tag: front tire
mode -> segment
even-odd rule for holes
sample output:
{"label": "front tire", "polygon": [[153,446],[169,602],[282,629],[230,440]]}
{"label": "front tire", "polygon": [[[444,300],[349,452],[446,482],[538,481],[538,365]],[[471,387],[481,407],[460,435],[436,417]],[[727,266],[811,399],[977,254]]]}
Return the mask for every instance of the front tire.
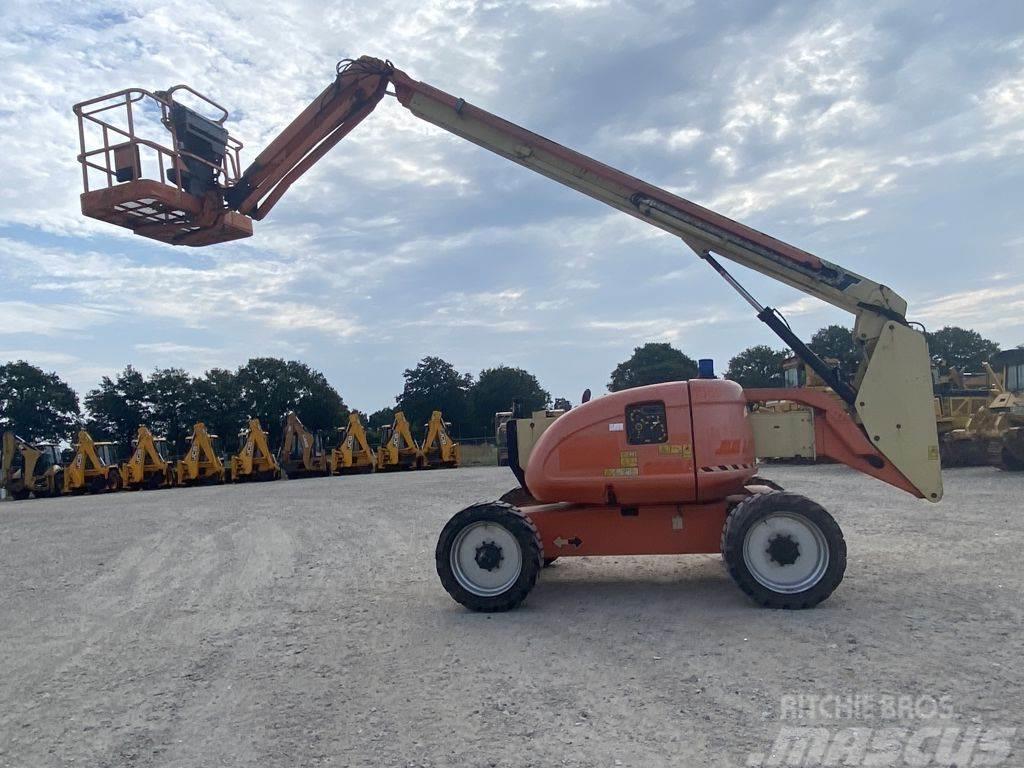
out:
{"label": "front tire", "polygon": [[734,507],[724,526],[721,546],[723,558],[734,581],[753,600],[764,607],[790,609],[811,608],[826,599],[840,585],[845,572],[847,553],[844,537],[836,521],[820,505],[799,494],[784,492],[772,492],[748,497]]}
{"label": "front tire", "polygon": [[435,553],[436,568],[442,584],[454,600],[474,611],[485,612],[507,611],[520,605],[536,583],[543,559],[542,544],[536,527],[520,510],[510,504],[495,501],[475,504],[459,512],[450,519],[440,534]]}

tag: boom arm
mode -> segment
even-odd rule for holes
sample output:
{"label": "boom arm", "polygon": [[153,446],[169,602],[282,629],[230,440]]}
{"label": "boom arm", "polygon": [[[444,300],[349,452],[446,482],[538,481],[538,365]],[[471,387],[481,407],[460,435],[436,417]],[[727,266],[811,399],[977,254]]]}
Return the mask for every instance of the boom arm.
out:
{"label": "boom arm", "polygon": [[[290,186],[372,111],[392,83],[397,100],[416,116],[521,165],[679,237],[726,278],[756,308],[758,315],[826,379],[859,417],[871,444],[896,467],[922,497],[937,501],[942,495],[937,436],[933,413],[930,361],[923,334],[907,325],[905,300],[887,287],[551,141],[425,83],[413,79],[384,60],[364,57],[339,64],[337,77],[254,161],[238,180],[221,190],[227,207],[253,219],[262,219]],[[863,359],[851,385],[818,359],[791,331],[775,310],[760,305],[711,256],[716,253],[854,314],[854,338],[863,351]]]}

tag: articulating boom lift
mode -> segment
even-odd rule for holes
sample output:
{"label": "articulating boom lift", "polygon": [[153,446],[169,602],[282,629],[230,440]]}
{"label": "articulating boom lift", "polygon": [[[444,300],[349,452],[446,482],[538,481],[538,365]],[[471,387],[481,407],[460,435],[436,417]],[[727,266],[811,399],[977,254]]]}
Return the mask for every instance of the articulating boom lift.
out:
{"label": "articulating boom lift", "polygon": [[[722,552],[736,581],[765,606],[807,607],[823,600],[842,579],[846,547],[834,520],[812,501],[790,493],[755,493],[747,486],[754,474],[757,434],[746,417],[746,404],[787,399],[812,409],[815,451],[924,499],[939,501],[942,491],[928,352],[923,334],[906,321],[906,302],[890,288],[582,155],[411,77],[384,60],[366,57],[339,62],[336,79],[240,173],[237,143],[223,129],[226,113],[210,120],[183,106],[177,96],[192,92],[182,86],[155,93],[131,89],[75,105],[80,127],[84,213],[167,243],[203,245],[251,235],[251,222],[265,217],[289,187],[364,119],[387,93],[418,117],[680,238],[726,280],[756,312],[838,395],[791,389],[742,390],[730,381],[696,380],[619,392],[573,409],[542,435],[529,456],[510,456],[510,467],[538,504],[520,509],[498,502],[472,506],[456,515],[443,530],[437,549],[437,566],[443,584],[457,601],[477,610],[503,610],[518,604],[534,585],[541,562],[550,556]],[[852,381],[847,381],[809,350],[774,309],[760,305],[726,270],[714,255],[734,261],[854,314],[854,337],[864,356]],[[152,100],[172,138],[170,146],[140,136],[131,119],[135,103]],[[130,118],[115,125],[110,115],[123,112]]]}

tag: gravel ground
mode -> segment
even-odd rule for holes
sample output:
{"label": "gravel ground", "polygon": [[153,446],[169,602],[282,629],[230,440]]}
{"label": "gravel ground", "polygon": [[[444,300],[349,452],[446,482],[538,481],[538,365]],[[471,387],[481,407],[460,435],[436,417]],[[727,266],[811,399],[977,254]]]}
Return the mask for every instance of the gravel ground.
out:
{"label": "gravel ground", "polygon": [[[508,470],[495,468],[338,478],[9,503],[0,506],[0,766],[31,768],[46,766],[744,766],[758,752],[770,766],[772,741],[793,718],[793,696],[834,695],[873,706],[824,723],[830,730],[894,725],[877,702],[904,695],[917,703],[897,723],[915,728],[929,717],[927,701],[941,702],[946,726],[1018,727],[1024,694],[1021,577],[1023,477],[983,468],[946,472],[947,500],[933,507],[840,467],[769,467],[766,475],[825,504],[844,527],[850,554],[846,580],[829,601],[808,612],[756,609],[730,581],[717,556],[562,560],[547,571],[523,608],[510,614],[480,615],[462,610],[440,587],[432,564],[436,535],[451,513],[473,501],[493,497],[515,485]],[[1018,735],[1011,734],[1012,755],[988,745],[1009,766],[1024,762]]]}

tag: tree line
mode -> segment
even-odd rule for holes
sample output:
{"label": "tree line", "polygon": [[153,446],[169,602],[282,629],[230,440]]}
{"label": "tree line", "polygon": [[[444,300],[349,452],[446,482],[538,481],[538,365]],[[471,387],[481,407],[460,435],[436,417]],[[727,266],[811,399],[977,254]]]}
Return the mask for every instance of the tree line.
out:
{"label": "tree line", "polygon": [[[201,420],[230,444],[251,416],[259,419],[274,443],[280,438],[283,414],[294,410],[309,429],[330,435],[347,421],[350,409],[323,373],[301,362],[259,356],[234,370],[214,368],[197,377],[180,368],[157,369],[145,375],[130,365],[113,377],[106,376],[82,398],[54,372],[47,372],[23,360],[0,365],[0,430],[12,429],[28,441],[69,441],[82,426],[97,440],[111,440],[127,448],[139,425],[145,424],[181,450],[195,422]],[[428,421],[432,410],[439,409],[453,425],[453,435],[462,438],[492,436],[494,413],[508,409],[514,397],[520,399],[527,412],[549,407],[568,409],[572,404],[566,397],[552,397],[533,374],[521,368],[502,365],[483,370],[476,378],[438,357],[427,356],[403,373],[404,388],[395,398],[395,405],[363,416],[372,440],[378,439],[380,428],[391,423],[396,409],[403,410],[416,432]],[[613,369],[607,388],[611,391],[697,377],[697,362],[668,343],[646,343]],[[927,335],[933,361],[939,368],[956,367],[962,372],[977,371],[1000,347],[969,328],[947,327]],[[729,361],[725,376],[747,387],[784,386],[783,362],[792,352],[758,344],[740,352]],[[819,356],[836,361],[842,375],[851,376],[861,357],[849,328],[832,324],[814,333],[808,345]]]}

